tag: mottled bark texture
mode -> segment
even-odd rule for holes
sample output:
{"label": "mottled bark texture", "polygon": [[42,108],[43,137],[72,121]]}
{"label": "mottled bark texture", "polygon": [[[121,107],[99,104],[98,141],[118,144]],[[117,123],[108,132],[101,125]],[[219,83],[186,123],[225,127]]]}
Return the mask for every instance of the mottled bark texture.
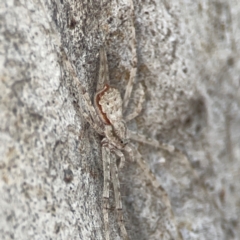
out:
{"label": "mottled bark texture", "polygon": [[[92,97],[94,93],[98,68],[98,53],[100,46],[105,45],[108,57],[111,83],[121,90],[123,96],[131,68],[131,28],[135,27],[138,65],[135,91],[139,83],[143,84],[146,97],[142,114],[129,124],[129,128],[161,141],[173,144],[184,153],[186,157],[176,153],[170,154],[142,144],[136,145],[167,193],[171,202],[174,221],[169,220],[158,192],[153,188],[136,163],[128,162],[121,172],[121,190],[123,197],[125,222],[129,236],[132,240],[187,239],[240,239],[239,219],[240,215],[240,81],[240,1],[212,0],[201,1],[179,0],[134,1],[134,15],[130,11],[131,0],[108,1],[70,0],[2,0],[0,4],[0,172],[0,239],[83,239],[104,240],[102,208],[103,174],[101,155],[101,137],[92,130],[81,114],[81,93],[77,92],[63,58],[63,51],[76,68],[79,81]],[[113,200],[110,211],[111,239],[120,239]]]}

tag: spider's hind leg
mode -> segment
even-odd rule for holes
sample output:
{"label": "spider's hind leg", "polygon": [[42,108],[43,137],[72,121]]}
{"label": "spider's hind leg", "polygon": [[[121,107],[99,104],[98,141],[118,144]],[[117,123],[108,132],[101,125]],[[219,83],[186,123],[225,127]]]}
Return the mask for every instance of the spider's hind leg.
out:
{"label": "spider's hind leg", "polygon": [[118,224],[120,229],[123,240],[129,240],[129,239],[124,223],[122,203],[120,190],[120,186],[118,172],[118,168],[116,162],[116,155],[114,154],[112,154],[112,160],[110,164],[111,174],[111,176],[113,184],[114,192],[116,207]]}
{"label": "spider's hind leg", "polygon": [[107,147],[103,146],[102,149],[102,156],[103,164],[104,178],[103,197],[103,216],[104,220],[105,234],[106,240],[110,240],[110,236],[109,219],[108,215],[109,207],[109,193],[110,175],[110,152]]}
{"label": "spider's hind leg", "polygon": [[151,170],[148,165],[145,161],[140,153],[133,145],[134,144],[129,144],[129,149],[131,149],[134,159],[137,163],[141,169],[145,176],[150,182],[151,184],[155,189],[158,195],[158,199],[161,203],[162,207],[163,210],[164,208],[164,213],[170,221],[171,225],[172,232],[167,232],[171,235],[171,239],[183,239],[181,235],[178,231],[177,225],[173,212],[170,200],[168,194],[162,185],[159,178],[158,180]]}
{"label": "spider's hind leg", "polygon": [[128,137],[133,140],[139,142],[144,143],[148,145],[152,146],[156,148],[162,149],[169,152],[170,153],[174,152],[176,150],[174,146],[169,144],[159,142],[159,141],[152,139],[146,137],[145,135],[139,134],[128,129]]}

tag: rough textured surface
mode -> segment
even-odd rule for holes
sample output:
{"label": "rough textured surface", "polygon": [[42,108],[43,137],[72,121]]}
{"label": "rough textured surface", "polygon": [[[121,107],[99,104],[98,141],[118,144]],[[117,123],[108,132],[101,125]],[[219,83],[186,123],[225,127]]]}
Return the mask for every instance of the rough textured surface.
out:
{"label": "rough textured surface", "polygon": [[[169,196],[175,221],[169,221],[161,204],[161,196],[156,192],[135,163],[129,163],[121,173],[122,191],[127,229],[131,239],[171,239],[176,228],[181,239],[239,239],[240,169],[240,60],[240,4],[236,1],[148,1],[134,1],[135,16],[131,15],[130,1],[69,1],[32,1],[14,0],[0,3],[0,144],[0,239],[104,239],[102,212],[102,197],[103,179],[100,137],[91,129],[81,115],[81,95],[76,90],[62,56],[63,49],[77,69],[79,80],[91,95],[94,91],[98,69],[98,50],[103,43],[107,46],[111,83],[124,93],[131,68],[131,28],[135,26],[138,61],[137,83],[142,82],[146,95],[144,109],[140,117],[130,123],[129,128],[161,141],[168,142],[179,148],[187,157],[177,153],[171,154],[140,144],[139,149]],[[110,211],[112,239],[120,239],[114,211]]]}

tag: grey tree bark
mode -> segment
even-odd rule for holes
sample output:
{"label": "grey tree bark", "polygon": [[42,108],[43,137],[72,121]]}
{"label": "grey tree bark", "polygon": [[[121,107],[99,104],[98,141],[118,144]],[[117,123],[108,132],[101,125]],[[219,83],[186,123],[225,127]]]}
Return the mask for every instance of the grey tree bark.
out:
{"label": "grey tree bark", "polygon": [[[3,0],[0,4],[0,77],[0,197],[0,239],[104,239],[102,208],[103,175],[101,155],[101,137],[92,130],[81,114],[81,95],[76,89],[63,58],[63,51],[76,68],[80,83],[93,97],[98,69],[98,50],[103,43],[107,48],[111,83],[124,93],[131,68],[132,51],[129,47],[131,27],[135,27],[138,62],[138,69],[135,90],[139,82],[143,84],[146,96],[143,112],[128,127],[149,137],[174,145],[185,154],[169,153],[140,144],[136,145],[167,193],[172,205],[174,220],[168,218],[158,192],[153,188],[136,163],[128,162],[120,175],[122,186],[125,222],[130,239],[240,239],[239,219],[240,187],[240,32],[240,2],[219,0],[210,1],[174,1],[134,1],[134,14],[130,12],[131,0],[74,1],[66,0],[39,1]],[[111,239],[121,239],[116,221],[114,209],[110,211]]]}

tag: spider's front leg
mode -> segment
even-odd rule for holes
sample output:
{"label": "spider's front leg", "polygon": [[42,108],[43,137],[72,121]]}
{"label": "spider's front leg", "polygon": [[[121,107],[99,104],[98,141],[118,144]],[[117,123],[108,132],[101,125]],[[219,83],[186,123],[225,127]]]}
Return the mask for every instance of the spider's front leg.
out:
{"label": "spider's front leg", "polygon": [[134,8],[133,1],[131,0],[129,1],[130,5],[130,11],[132,16],[131,19],[131,33],[130,46],[132,53],[131,65],[132,67],[130,72],[130,76],[127,87],[125,93],[123,101],[123,105],[124,109],[126,109],[128,105],[131,95],[134,82],[136,77],[137,69],[137,60],[136,41],[136,33],[134,23]]}
{"label": "spider's front leg", "polygon": [[93,121],[93,118],[91,114],[84,112],[82,113],[84,117],[86,120],[97,133],[101,135],[104,135],[103,126],[101,122],[100,124],[96,121],[96,117]]}
{"label": "spider's front leg", "polygon": [[82,98],[79,100],[81,103],[81,99],[86,110],[82,110],[84,108],[81,108],[82,113],[82,114],[84,117],[89,123],[93,129],[101,135],[104,135],[104,126],[93,105],[91,101],[90,97],[88,93],[81,85],[77,76],[76,70],[75,68],[68,59],[66,54],[63,52],[65,60],[65,62],[64,62],[71,75],[73,79],[73,81],[80,94],[78,95]]}
{"label": "spider's front leg", "polygon": [[145,101],[145,95],[144,90],[142,84],[139,84],[139,85],[138,89],[134,93],[134,97],[133,99],[135,107],[134,108],[133,112],[129,114],[125,117],[125,121],[128,122],[135,118],[139,115],[142,110],[142,106],[144,101]]}

